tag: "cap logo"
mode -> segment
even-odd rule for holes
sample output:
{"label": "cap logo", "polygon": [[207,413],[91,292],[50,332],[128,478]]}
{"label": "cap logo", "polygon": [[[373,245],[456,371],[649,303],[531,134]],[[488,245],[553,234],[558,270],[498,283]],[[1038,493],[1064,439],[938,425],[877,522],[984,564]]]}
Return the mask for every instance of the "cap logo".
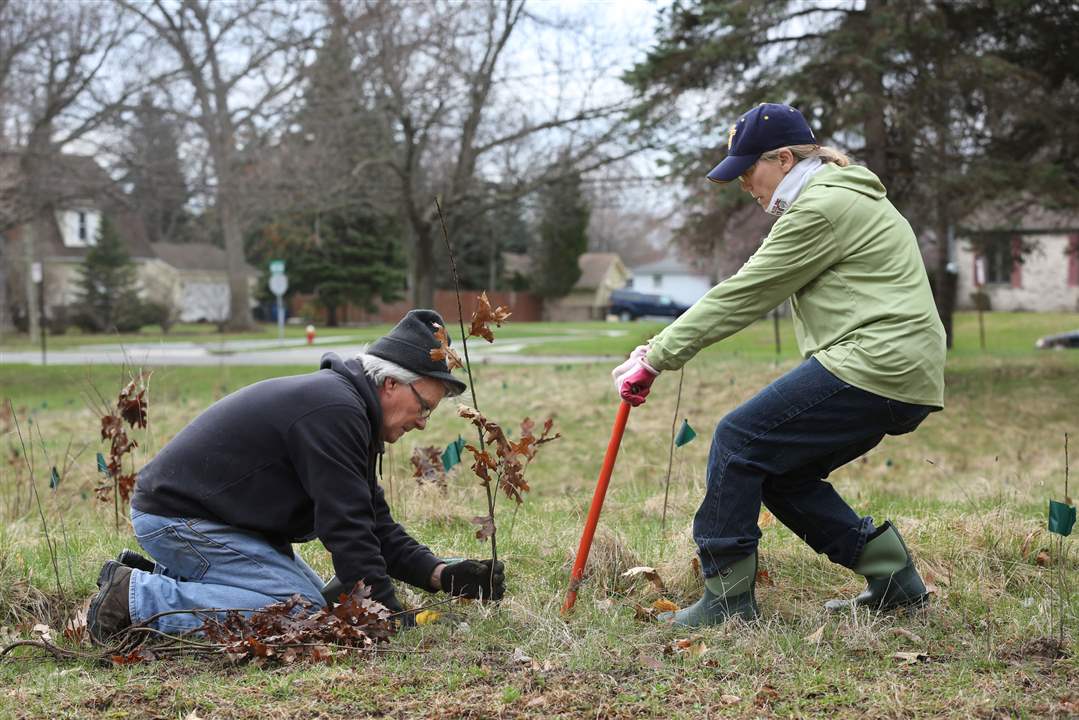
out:
{"label": "cap logo", "polygon": [[729,131],[728,136],[728,150],[730,150],[732,146],[734,137],[737,131],[737,125],[732,125]]}

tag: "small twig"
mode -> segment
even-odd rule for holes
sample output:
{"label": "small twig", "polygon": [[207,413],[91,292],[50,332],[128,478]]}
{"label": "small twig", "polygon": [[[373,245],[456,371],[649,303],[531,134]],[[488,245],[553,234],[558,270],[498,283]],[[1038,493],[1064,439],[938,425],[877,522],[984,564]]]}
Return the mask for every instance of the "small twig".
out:
{"label": "small twig", "polygon": [[511,517],[511,524],[509,529],[507,533],[507,543],[512,536],[515,525],[515,522],[521,503],[516,503],[514,507],[512,516]]}
{"label": "small twig", "polygon": [[[1058,576],[1059,624],[1059,645],[1063,648],[1064,637],[1065,593],[1065,571],[1066,565],[1064,553],[1064,535],[1058,535],[1058,551],[1057,555],[1059,566]],[[1069,458],[1069,435],[1065,431],[1064,436],[1065,471],[1064,494],[1064,503],[1070,503],[1069,488],[1069,477],[1070,473]]]}
{"label": "small twig", "polygon": [[[13,413],[14,423],[19,439],[23,454],[23,458],[29,471],[30,483],[42,523],[43,529],[53,568],[57,591],[62,601],[67,602],[62,589],[56,548],[51,539],[42,505],[36,484],[31,453],[27,449],[27,444],[22,434],[20,425],[17,418]],[[30,441],[31,449],[33,445],[31,436]],[[40,429],[38,433],[40,439]]]}
{"label": "small twig", "polygon": [[[446,244],[455,286],[455,291],[459,314],[459,319],[465,363],[465,367],[469,380],[469,385],[474,408],[479,411],[474,380],[472,375],[467,343],[467,339],[463,321],[463,307],[461,301],[459,278],[444,216],[439,198],[436,196],[435,203],[445,244]],[[492,557],[490,582],[493,586],[493,580],[497,558],[497,528],[495,522],[495,494],[489,484],[484,483],[492,529],[490,538]],[[479,439],[479,446],[482,453],[485,449],[483,433],[482,428],[477,428]]]}
{"label": "small twig", "polygon": [[684,367],[679,372],[679,381],[676,399],[676,406],[673,414],[669,453],[668,465],[666,475],[664,499],[661,522],[661,530],[665,532],[665,527],[668,504],[669,491],[675,441],[675,437],[677,429],[677,423],[680,407],[680,402],[682,393],[684,376]]}
{"label": "small twig", "polygon": [[69,651],[61,648],[43,640],[42,641],[30,640],[19,640],[11,643],[0,649],[0,657],[5,657],[13,650],[19,647],[33,647],[44,650],[51,654],[56,659],[67,659],[78,656]]}

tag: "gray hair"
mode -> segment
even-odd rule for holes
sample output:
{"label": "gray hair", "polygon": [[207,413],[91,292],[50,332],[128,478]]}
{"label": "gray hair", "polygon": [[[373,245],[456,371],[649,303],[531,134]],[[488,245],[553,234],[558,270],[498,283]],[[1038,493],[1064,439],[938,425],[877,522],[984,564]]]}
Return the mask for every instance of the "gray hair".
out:
{"label": "gray hair", "polygon": [[[388,360],[365,353],[366,345],[354,358],[362,364],[365,373],[374,383],[378,387],[382,387],[388,377],[400,383],[410,385],[420,380],[422,376]],[[459,394],[454,386],[447,382],[441,381],[445,389],[445,397],[451,397]]]}

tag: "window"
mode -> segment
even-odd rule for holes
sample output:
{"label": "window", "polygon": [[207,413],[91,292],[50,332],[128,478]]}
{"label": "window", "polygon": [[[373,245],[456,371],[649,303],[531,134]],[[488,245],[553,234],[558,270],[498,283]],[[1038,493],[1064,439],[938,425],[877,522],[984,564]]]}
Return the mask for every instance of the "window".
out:
{"label": "window", "polygon": [[1019,255],[1019,239],[1004,235],[985,236],[978,244],[978,258],[984,270],[984,283],[989,284],[1006,284],[1015,287],[1021,287]]}
{"label": "window", "polygon": [[57,211],[56,218],[61,234],[64,247],[90,247],[96,245],[96,237],[100,223],[100,213],[93,209],[82,208]]}

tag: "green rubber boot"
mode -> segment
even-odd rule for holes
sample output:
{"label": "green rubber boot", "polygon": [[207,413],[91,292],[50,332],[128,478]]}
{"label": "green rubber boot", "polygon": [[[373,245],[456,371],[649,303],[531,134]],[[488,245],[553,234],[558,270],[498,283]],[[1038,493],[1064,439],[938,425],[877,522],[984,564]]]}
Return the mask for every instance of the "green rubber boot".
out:
{"label": "green rubber boot", "polygon": [[867,589],[853,599],[837,599],[828,601],[825,605],[826,609],[832,611],[848,610],[852,607],[865,607],[877,611],[887,611],[900,608],[924,605],[928,599],[927,589],[915,567],[911,556],[897,529],[888,521],[869,537],[854,571],[866,577]]}
{"label": "green rubber boot", "polygon": [[737,561],[722,571],[716,576],[704,579],[704,593],[701,599],[693,605],[673,613],[662,613],[656,617],[660,621],[688,627],[696,627],[720,624],[732,617],[738,616],[748,621],[760,617],[754,592],[757,569],[757,552]]}

